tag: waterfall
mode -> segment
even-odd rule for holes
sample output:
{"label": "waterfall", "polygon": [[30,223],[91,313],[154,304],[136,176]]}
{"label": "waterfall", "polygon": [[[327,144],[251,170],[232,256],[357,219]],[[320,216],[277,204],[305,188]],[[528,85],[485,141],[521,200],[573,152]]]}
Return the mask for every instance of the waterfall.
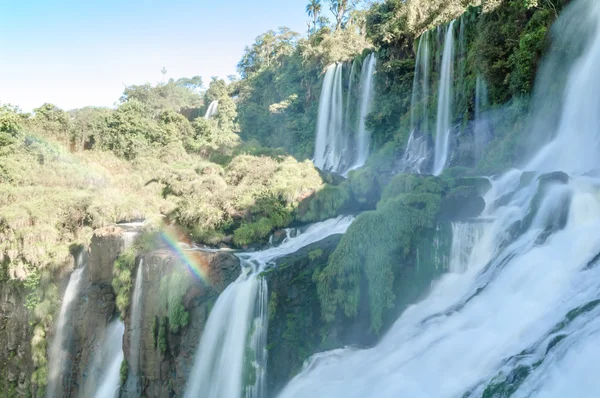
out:
{"label": "waterfall", "polygon": [[467,270],[473,248],[481,236],[482,230],[480,223],[464,222],[456,222],[452,224],[452,242],[450,254],[449,271],[455,273],[461,273]]}
{"label": "waterfall", "polygon": [[[313,162],[319,169],[344,175],[350,170],[362,167],[368,158],[370,143],[370,134],[365,123],[373,101],[373,82],[376,64],[376,57],[374,52],[363,60],[360,76],[359,86],[360,94],[357,109],[354,109],[353,92],[357,90],[354,84],[355,69],[357,61],[352,63],[348,84],[348,89],[344,108],[343,82],[344,63],[331,64],[326,70],[320,97]],[[356,120],[356,130],[352,127]]]}
{"label": "waterfall", "polygon": [[213,117],[213,116],[217,114],[218,106],[218,100],[213,100],[209,105],[209,107],[208,107],[204,117],[205,119],[209,119]]}
{"label": "waterfall", "polygon": [[482,76],[478,75],[476,80],[475,99],[474,141],[474,160],[479,161],[483,156],[485,147],[489,141],[491,133],[490,130],[489,121],[483,116],[483,109],[487,108],[489,104],[487,84]]}
{"label": "waterfall", "polygon": [[139,364],[141,351],[140,350],[142,317],[143,272],[143,258],[139,262],[136,273],[135,282],[132,299],[130,307],[130,320],[128,368],[128,374],[125,389],[129,394],[139,394],[140,390],[140,382],[139,378],[140,374],[140,368]]}
{"label": "waterfall", "polygon": [[[266,381],[266,368],[267,296],[268,291],[266,281],[259,275],[268,265],[278,258],[295,252],[303,247],[332,235],[344,233],[353,221],[353,217],[339,217],[312,225],[302,233],[285,241],[281,245],[257,252],[238,254],[242,265],[242,272],[238,279],[227,287],[219,297],[210,314],[197,349],[185,394],[187,398],[203,397],[210,398],[238,398],[242,396],[249,398],[260,398],[264,396],[264,388]],[[243,381],[248,372],[254,372],[257,380],[253,385],[245,386]]]}
{"label": "waterfall", "polygon": [[362,167],[365,163],[369,153],[370,139],[370,132],[366,129],[365,124],[366,118],[371,108],[373,93],[373,79],[376,63],[376,58],[374,53],[371,53],[364,61],[362,66],[360,82],[361,88],[358,128],[356,143],[356,149],[357,153],[355,162],[353,168],[357,168]]}
{"label": "waterfall", "polygon": [[110,398],[116,398],[120,385],[120,367],[124,357],[122,349],[122,344],[124,332],[124,326],[123,322],[119,320],[115,320],[107,328],[103,339],[100,345],[99,350],[95,355],[92,365],[88,372],[83,392],[78,395],[81,397]]}
{"label": "waterfall", "polygon": [[315,164],[319,169],[336,172],[340,172],[344,166],[343,162],[344,146],[343,117],[342,80],[343,63],[328,66],[325,75],[319,105],[314,160]]}
{"label": "waterfall", "polygon": [[[540,172],[562,170],[571,174],[568,181],[559,175],[525,179],[522,171],[513,170],[492,181],[492,189],[485,195],[486,209],[480,232],[475,237],[470,233],[456,234],[456,247],[465,247],[474,242],[470,254],[458,256],[462,272],[448,273],[437,281],[426,298],[404,311],[377,345],[368,349],[346,349],[316,354],[281,393],[280,397],[414,397],[479,397],[483,396],[546,397],[591,397],[600,395],[600,387],[596,379],[596,370],[600,362],[600,270],[600,178],[581,174],[599,168],[598,148],[600,141],[600,75],[597,70],[600,59],[600,3],[589,0],[576,0],[562,13],[560,27],[579,25],[586,26],[586,36],[567,36],[574,46],[590,37],[583,54],[569,69],[559,123],[554,128],[554,139],[523,167],[539,176]],[[559,72],[551,79],[564,79]],[[542,119],[549,115],[532,115]]]}
{"label": "waterfall", "polygon": [[417,49],[411,99],[410,116],[410,125],[411,133],[418,129],[423,135],[428,134],[429,96],[429,81],[431,57],[430,42],[430,31],[427,31],[420,36]]}
{"label": "waterfall", "polygon": [[452,117],[452,109],[454,69],[454,20],[449,25],[446,34],[442,59],[438,98],[435,146],[435,153],[433,174],[437,175],[441,174],[446,165],[448,158]]}
{"label": "waterfall", "polygon": [[404,172],[414,173],[419,174],[423,172],[422,166],[423,167],[429,157],[429,153],[430,153],[426,137],[425,136],[415,137],[415,130],[413,130],[410,135],[401,164],[401,170]]}
{"label": "waterfall", "polygon": [[419,38],[416,57],[410,108],[410,133],[403,158],[401,162],[400,171],[419,174],[423,172],[422,167],[426,162],[429,156],[429,150],[427,138],[430,134],[429,129],[429,100],[430,82],[431,54],[430,39],[431,31],[426,31]]}
{"label": "waterfall", "polygon": [[64,379],[70,373],[71,365],[71,361],[69,357],[69,353],[73,331],[72,321],[75,301],[79,294],[85,268],[85,254],[82,249],[77,258],[76,268],[71,275],[61,304],[60,311],[55,326],[55,333],[48,353],[49,359],[48,370],[49,368],[48,383],[46,393],[46,397],[51,398],[63,395],[63,389]]}

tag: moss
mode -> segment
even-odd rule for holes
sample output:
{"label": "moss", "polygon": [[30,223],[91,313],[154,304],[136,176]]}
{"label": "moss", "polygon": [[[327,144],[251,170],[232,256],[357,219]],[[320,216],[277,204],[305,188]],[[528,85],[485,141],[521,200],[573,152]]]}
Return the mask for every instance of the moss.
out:
{"label": "moss", "polygon": [[319,248],[309,252],[308,256],[310,261],[313,261],[319,258],[323,255],[323,251]]}
{"label": "moss", "polygon": [[[394,281],[403,263],[408,257],[419,233],[434,226],[435,218],[440,208],[441,196],[430,193],[399,194],[394,198],[380,202],[376,211],[362,213],[354,222],[343,237],[339,245],[330,258],[327,267],[315,275],[319,297],[324,318],[327,322],[333,322],[340,312],[350,319],[357,316],[361,295],[367,295],[369,304],[372,330],[377,334],[383,325],[383,316],[385,311],[393,308],[396,296],[393,290]],[[365,292],[361,282],[364,278],[367,282]]]}
{"label": "moss", "polygon": [[168,314],[170,333],[177,333],[189,323],[190,314],[184,307],[182,301],[192,283],[192,281],[183,269],[177,269],[169,275],[161,278],[159,290],[161,307]]}
{"label": "moss", "polygon": [[339,185],[341,186],[326,185],[311,197],[307,199],[308,207],[304,212],[300,211],[298,215],[298,220],[305,222],[311,222],[320,221],[337,216],[342,213],[344,209],[348,207],[351,198],[349,190],[346,184]]}
{"label": "moss", "polygon": [[129,368],[128,370],[128,363],[126,359],[123,359],[120,366],[120,371],[119,375],[120,379],[120,385],[123,386],[127,380]]}
{"label": "moss", "polygon": [[166,353],[167,349],[167,336],[169,325],[168,326],[169,321],[167,317],[163,317],[159,323],[158,332],[158,348],[161,353]]}
{"label": "moss", "polygon": [[268,318],[269,322],[273,321],[274,318],[277,311],[278,300],[278,296],[276,292],[272,292],[268,303]]}
{"label": "moss", "polygon": [[133,284],[133,270],[135,266],[135,262],[136,254],[134,250],[130,248],[119,255],[115,261],[113,268],[113,275],[112,286],[116,295],[116,305],[122,316],[126,313],[129,307]]}

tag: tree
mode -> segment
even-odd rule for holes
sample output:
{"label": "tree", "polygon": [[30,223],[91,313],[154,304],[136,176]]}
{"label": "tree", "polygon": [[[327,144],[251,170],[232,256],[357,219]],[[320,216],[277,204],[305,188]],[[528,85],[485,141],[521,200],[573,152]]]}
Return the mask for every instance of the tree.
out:
{"label": "tree", "polygon": [[317,21],[320,14],[322,10],[320,0],[311,0],[309,4],[306,7],[306,11],[309,16],[313,18],[313,32],[317,30]]}
{"label": "tree", "polygon": [[333,14],[336,19],[336,26],[335,30],[339,30],[346,19],[349,12],[356,8],[356,7],[359,2],[358,0],[326,0],[330,10]]}
{"label": "tree", "polygon": [[256,38],[254,44],[250,47],[246,47],[242,59],[238,65],[238,72],[242,78],[247,78],[259,72],[265,68],[273,66],[279,67],[284,56],[291,55],[294,51],[298,38],[300,35],[286,27],[281,27],[278,32],[270,30]]}

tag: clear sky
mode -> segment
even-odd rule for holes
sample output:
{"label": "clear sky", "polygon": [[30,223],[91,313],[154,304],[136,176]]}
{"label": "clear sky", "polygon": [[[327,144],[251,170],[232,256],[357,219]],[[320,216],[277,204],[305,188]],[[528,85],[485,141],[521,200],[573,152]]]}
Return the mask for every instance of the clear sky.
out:
{"label": "clear sky", "polygon": [[0,0],[0,103],[12,103],[28,111],[48,101],[67,110],[88,105],[111,106],[117,101],[125,85],[162,81],[161,68],[167,68],[167,78],[202,76],[206,84],[212,76],[225,77],[236,72],[236,66],[246,45],[250,45],[258,35],[270,29],[287,26],[303,35],[306,31],[306,0],[161,0]]}

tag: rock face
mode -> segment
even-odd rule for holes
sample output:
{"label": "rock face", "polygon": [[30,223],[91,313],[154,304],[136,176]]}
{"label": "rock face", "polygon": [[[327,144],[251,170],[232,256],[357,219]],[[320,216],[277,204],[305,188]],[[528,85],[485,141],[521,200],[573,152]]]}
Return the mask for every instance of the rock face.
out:
{"label": "rock face", "polygon": [[15,284],[7,283],[0,283],[0,390],[2,397],[9,397],[28,396],[30,380],[33,370],[32,356],[30,344],[32,333],[29,323],[29,314],[25,306],[26,296],[24,289]]}
{"label": "rock face", "polygon": [[[240,273],[239,259],[229,252],[221,252],[196,251],[191,262],[197,264],[191,267],[184,264],[176,253],[164,247],[144,255],[137,260],[143,259],[142,279],[141,326],[139,374],[142,397],[158,397],[183,396],[187,379],[193,363],[194,354],[211,309],[218,296]],[[130,341],[132,329],[130,314],[125,321],[124,351],[126,360],[131,364]],[[208,277],[210,285],[199,279],[190,269],[200,266]],[[188,318],[187,322],[182,322],[180,315],[173,306],[182,303]],[[127,392],[121,396],[130,396]]]}
{"label": "rock face", "polygon": [[85,281],[81,289],[72,320],[73,324],[72,353],[71,383],[70,397],[89,396],[96,390],[98,381],[93,372],[92,365],[96,356],[102,349],[101,345],[110,320],[118,316],[115,312],[115,295],[111,285],[113,264],[118,256],[131,242],[128,236],[136,232],[117,226],[113,226],[100,229],[94,232],[89,250],[85,255],[86,270],[84,275]]}
{"label": "rock face", "polygon": [[319,242],[314,243],[303,248],[297,252],[281,258],[277,260],[277,266],[264,273],[267,279],[269,288],[269,322],[267,342],[268,356],[267,370],[268,396],[275,396],[290,378],[300,370],[304,360],[320,349],[328,348],[321,345],[322,339],[320,333],[323,326],[319,299],[317,293],[316,286],[311,279],[316,268],[325,266],[330,255],[338,245],[342,235],[333,235]]}

